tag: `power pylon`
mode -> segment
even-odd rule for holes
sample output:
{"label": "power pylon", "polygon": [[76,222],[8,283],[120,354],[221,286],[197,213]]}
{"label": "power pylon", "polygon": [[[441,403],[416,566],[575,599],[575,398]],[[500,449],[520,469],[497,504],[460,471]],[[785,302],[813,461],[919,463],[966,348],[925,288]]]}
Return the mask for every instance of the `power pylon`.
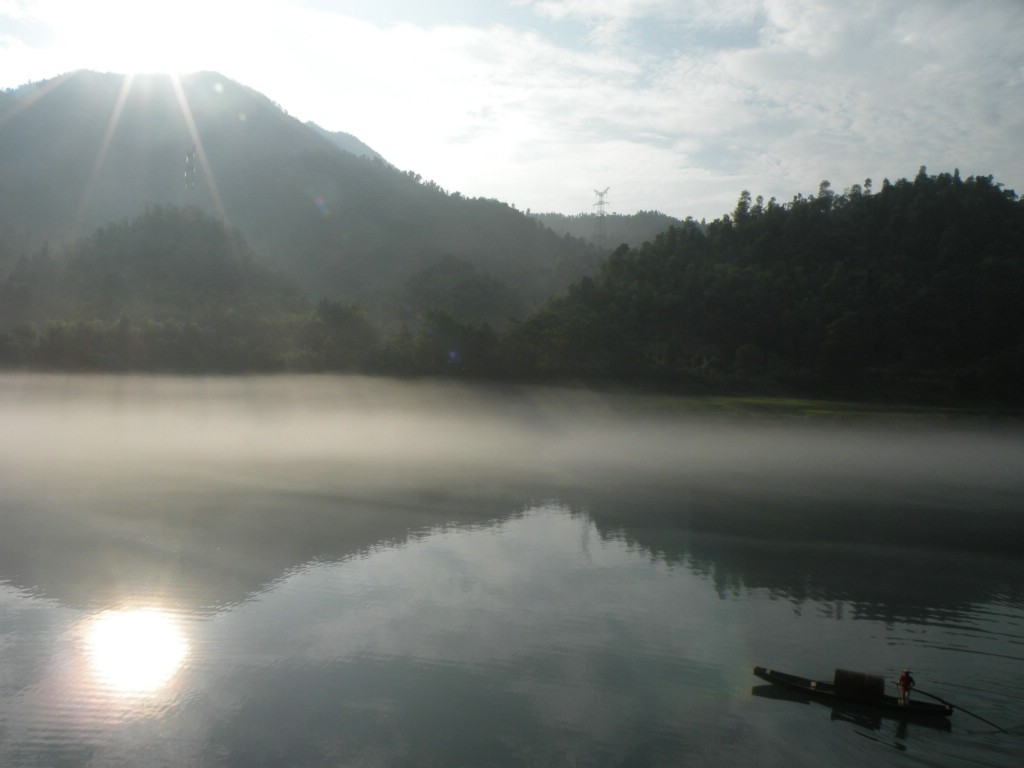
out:
{"label": "power pylon", "polygon": [[606,187],[603,191],[595,190],[594,191],[598,198],[597,202],[593,204],[597,209],[597,214],[595,232],[595,240],[600,247],[606,247],[607,236],[605,223],[607,201],[605,200],[605,196],[611,187]]}
{"label": "power pylon", "polygon": [[184,184],[186,194],[190,193],[195,189],[196,183],[196,148],[193,143],[192,149],[186,154],[185,161]]}

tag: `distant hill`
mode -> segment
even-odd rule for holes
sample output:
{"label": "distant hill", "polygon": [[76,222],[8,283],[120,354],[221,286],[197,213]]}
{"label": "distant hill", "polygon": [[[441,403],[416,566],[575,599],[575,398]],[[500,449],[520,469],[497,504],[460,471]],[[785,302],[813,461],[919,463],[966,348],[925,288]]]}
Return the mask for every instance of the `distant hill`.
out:
{"label": "distant hill", "polygon": [[97,370],[168,370],[198,372],[278,369],[296,344],[292,329],[310,314],[310,305],[296,284],[260,265],[240,234],[229,232],[221,222],[193,208],[155,206],[133,219],[107,226],[53,255],[48,247],[31,257],[21,257],[0,285],[0,365]]}
{"label": "distant hill", "polygon": [[[525,311],[594,269],[600,257],[598,250],[578,239],[561,237],[507,205],[494,200],[469,199],[389,165],[358,139],[301,123],[262,94],[210,71],[175,79],[162,75],[128,77],[83,71],[4,93],[0,105],[0,270],[10,270],[17,256],[31,253],[48,241],[55,256],[60,246],[105,225],[139,215],[152,205],[192,206],[223,220],[229,228],[241,231],[256,255],[302,286],[311,298],[361,302],[394,322],[416,319],[405,299],[422,272],[456,259],[483,281],[498,281],[510,301],[480,309],[472,320],[502,324],[510,307]],[[186,155],[195,149],[195,188],[185,189]]]}
{"label": "distant hill", "polygon": [[671,226],[679,226],[683,221],[657,211],[641,211],[634,214],[607,214],[602,216],[592,213],[569,215],[554,213],[530,213],[529,215],[556,233],[584,239],[601,248],[611,250],[621,245],[636,246],[653,239]]}
{"label": "distant hill", "polygon": [[384,157],[351,134],[343,132],[335,132],[329,131],[310,121],[305,124],[322,135],[342,150],[358,156],[367,157],[373,159],[384,159]]}

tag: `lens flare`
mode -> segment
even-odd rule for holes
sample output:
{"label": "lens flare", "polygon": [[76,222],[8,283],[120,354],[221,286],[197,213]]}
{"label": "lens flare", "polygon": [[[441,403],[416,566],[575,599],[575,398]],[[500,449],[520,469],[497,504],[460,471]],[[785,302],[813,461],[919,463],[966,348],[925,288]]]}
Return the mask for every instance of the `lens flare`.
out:
{"label": "lens flare", "polygon": [[186,636],[169,613],[157,609],[109,610],[91,619],[87,632],[86,641],[89,659],[94,673],[102,685],[127,693],[145,693],[155,691],[167,684],[181,667],[188,655],[189,648]]}

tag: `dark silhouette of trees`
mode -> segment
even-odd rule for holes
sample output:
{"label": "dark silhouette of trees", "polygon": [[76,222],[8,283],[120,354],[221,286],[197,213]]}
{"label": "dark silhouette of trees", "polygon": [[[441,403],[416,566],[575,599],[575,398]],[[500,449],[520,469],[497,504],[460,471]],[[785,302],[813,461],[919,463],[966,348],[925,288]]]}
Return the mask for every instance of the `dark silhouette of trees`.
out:
{"label": "dark silhouette of trees", "polygon": [[[877,192],[869,179],[839,194],[823,181],[816,194],[781,203],[742,192],[732,213],[706,224],[687,220],[637,247],[619,246],[589,275],[580,277],[533,312],[526,311],[513,269],[502,279],[457,255],[421,256],[396,307],[325,299],[313,306],[289,279],[263,265],[239,234],[194,209],[154,207],[135,219],[107,226],[64,250],[42,249],[14,260],[0,286],[0,365],[49,369],[211,372],[276,371],[334,371],[622,384],[690,392],[736,392],[932,402],[1021,404],[1024,375],[1024,203],[990,176],[930,175],[923,168],[913,180],[884,181]],[[510,216],[487,201],[477,201],[484,211]]]}
{"label": "dark silhouette of trees", "polygon": [[881,192],[872,194],[870,180],[838,195],[825,180],[814,197],[797,196],[787,205],[741,193],[734,212],[701,228],[691,222],[671,229],[639,248],[620,248],[611,255],[593,279],[585,279],[512,330],[510,342],[524,368],[546,376],[573,378],[599,377],[692,388],[809,393],[840,396],[1019,401],[1024,363],[1024,204],[987,175],[962,179],[958,173],[929,176],[923,167],[913,181],[884,182]]}

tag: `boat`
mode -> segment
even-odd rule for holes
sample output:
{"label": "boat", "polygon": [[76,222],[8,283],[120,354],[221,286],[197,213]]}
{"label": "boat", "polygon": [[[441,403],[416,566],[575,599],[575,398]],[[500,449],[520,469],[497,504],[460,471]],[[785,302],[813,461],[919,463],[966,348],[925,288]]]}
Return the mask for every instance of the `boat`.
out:
{"label": "boat", "polygon": [[839,669],[835,670],[833,681],[817,681],[763,667],[756,666],[752,669],[754,675],[772,684],[822,702],[849,703],[879,711],[887,717],[905,718],[932,717],[950,718],[954,709],[949,703],[927,702],[912,698],[904,705],[898,698],[884,693],[885,682],[883,677]]}

